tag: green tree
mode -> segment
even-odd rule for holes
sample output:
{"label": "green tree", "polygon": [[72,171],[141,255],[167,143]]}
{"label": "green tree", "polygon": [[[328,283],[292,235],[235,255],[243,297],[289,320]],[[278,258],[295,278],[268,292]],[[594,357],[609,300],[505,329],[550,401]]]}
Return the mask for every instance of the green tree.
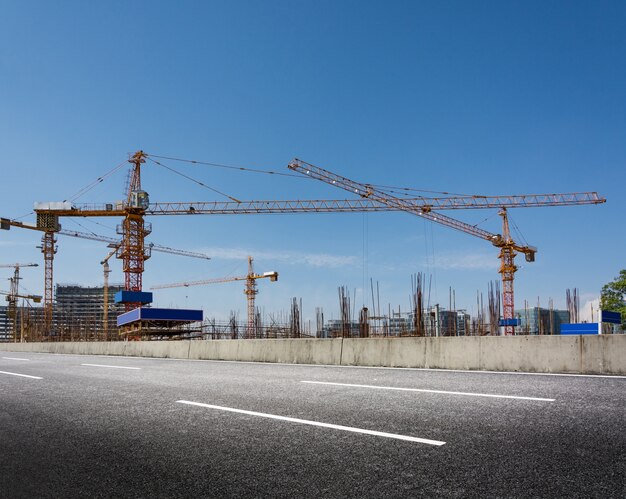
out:
{"label": "green tree", "polygon": [[626,269],[620,271],[619,276],[609,283],[603,286],[601,293],[600,303],[601,309],[610,311],[619,312],[622,314],[622,329],[625,329],[626,323]]}

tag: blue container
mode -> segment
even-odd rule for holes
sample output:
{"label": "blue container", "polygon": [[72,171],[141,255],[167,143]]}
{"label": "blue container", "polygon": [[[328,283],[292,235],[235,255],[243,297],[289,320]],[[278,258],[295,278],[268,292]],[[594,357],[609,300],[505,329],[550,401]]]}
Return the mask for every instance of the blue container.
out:
{"label": "blue container", "polygon": [[138,303],[145,304],[153,302],[153,293],[149,292],[139,292],[125,291],[123,290],[116,293],[114,297],[115,303]]}

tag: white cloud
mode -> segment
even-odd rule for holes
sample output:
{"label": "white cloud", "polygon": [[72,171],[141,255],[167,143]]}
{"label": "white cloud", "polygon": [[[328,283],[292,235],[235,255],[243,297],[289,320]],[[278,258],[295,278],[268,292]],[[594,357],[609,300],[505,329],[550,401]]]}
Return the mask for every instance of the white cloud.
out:
{"label": "white cloud", "polygon": [[354,265],[359,261],[356,257],[352,256],[335,255],[323,253],[308,253],[288,251],[255,251],[239,248],[227,248],[211,247],[200,250],[215,259],[234,260],[241,261],[247,259],[248,255],[252,255],[256,260],[271,260],[284,263],[298,265],[308,265],[314,267],[336,268],[346,266]]}

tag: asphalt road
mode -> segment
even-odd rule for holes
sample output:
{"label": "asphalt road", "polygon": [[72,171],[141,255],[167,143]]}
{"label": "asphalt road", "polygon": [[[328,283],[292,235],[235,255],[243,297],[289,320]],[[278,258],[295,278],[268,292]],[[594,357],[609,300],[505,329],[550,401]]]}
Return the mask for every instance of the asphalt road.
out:
{"label": "asphalt road", "polygon": [[405,369],[359,368],[86,356],[0,352],[0,497],[292,497],[626,497],[626,377],[564,376]]}

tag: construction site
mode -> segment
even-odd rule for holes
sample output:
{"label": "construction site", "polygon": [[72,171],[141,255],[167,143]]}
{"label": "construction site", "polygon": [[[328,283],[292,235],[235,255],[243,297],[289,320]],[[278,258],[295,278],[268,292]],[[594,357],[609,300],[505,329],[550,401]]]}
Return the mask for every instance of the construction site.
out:
{"label": "construction site", "polygon": [[0,11],[0,200],[0,498],[326,498],[626,498],[626,230],[626,139],[626,1],[298,0],[56,2],[7,0]]}
{"label": "construction site", "polygon": [[[69,202],[35,202],[36,224],[30,224],[10,218],[1,218],[1,229],[41,232],[42,264],[1,262],[0,268],[12,270],[9,291],[2,291],[8,303],[0,308],[0,342],[103,341],[201,339],[332,338],[549,335],[561,334],[565,324],[567,331],[614,332],[619,321],[598,315],[597,324],[580,327],[580,301],[577,289],[566,289],[566,310],[555,309],[550,298],[547,306],[515,303],[514,280],[517,269],[515,257],[522,254],[528,263],[534,262],[537,248],[513,240],[507,210],[515,208],[596,205],[607,201],[596,192],[491,196],[446,195],[439,197],[411,196],[409,188],[389,188],[356,182],[332,172],[297,159],[288,164],[289,171],[343,189],[354,197],[345,199],[266,201],[242,201],[229,196],[230,201],[193,203],[186,202],[168,203],[151,202],[142,185],[142,166],[147,161],[181,174],[163,163],[165,158],[139,151],[129,156],[125,200],[98,205]],[[370,279],[371,306],[356,307],[356,301],[346,286],[338,286],[337,314],[325,319],[324,309],[315,306],[315,320],[303,320],[302,297],[293,297],[282,311],[264,315],[255,304],[258,280],[279,281],[279,271],[256,272],[253,256],[248,256],[245,275],[154,285],[148,292],[142,288],[145,263],[154,251],[207,260],[211,255],[158,245],[145,241],[153,229],[147,217],[170,215],[180,216],[309,213],[385,212],[400,211],[483,240],[498,249],[500,280],[490,282],[486,292],[476,291],[474,315],[456,307],[455,291],[450,287],[448,304],[433,304],[430,300],[430,276],[420,272],[411,275],[410,306],[380,305],[379,283]],[[227,321],[204,316],[201,310],[153,307],[153,290],[224,283],[242,281],[247,304],[245,319],[232,310]],[[102,285],[55,284],[54,260],[59,235],[106,243],[110,252],[100,261],[103,277]],[[61,221],[67,217],[112,217],[118,220],[118,238],[62,229]],[[495,209],[501,220],[501,233],[493,233],[441,213],[447,210],[477,210]],[[43,269],[43,294],[24,294],[20,289],[20,272],[34,272]],[[109,283],[110,259],[122,260],[124,283]],[[109,172],[98,179],[98,183],[113,172]],[[191,163],[201,163],[193,160],[176,160]]]}

